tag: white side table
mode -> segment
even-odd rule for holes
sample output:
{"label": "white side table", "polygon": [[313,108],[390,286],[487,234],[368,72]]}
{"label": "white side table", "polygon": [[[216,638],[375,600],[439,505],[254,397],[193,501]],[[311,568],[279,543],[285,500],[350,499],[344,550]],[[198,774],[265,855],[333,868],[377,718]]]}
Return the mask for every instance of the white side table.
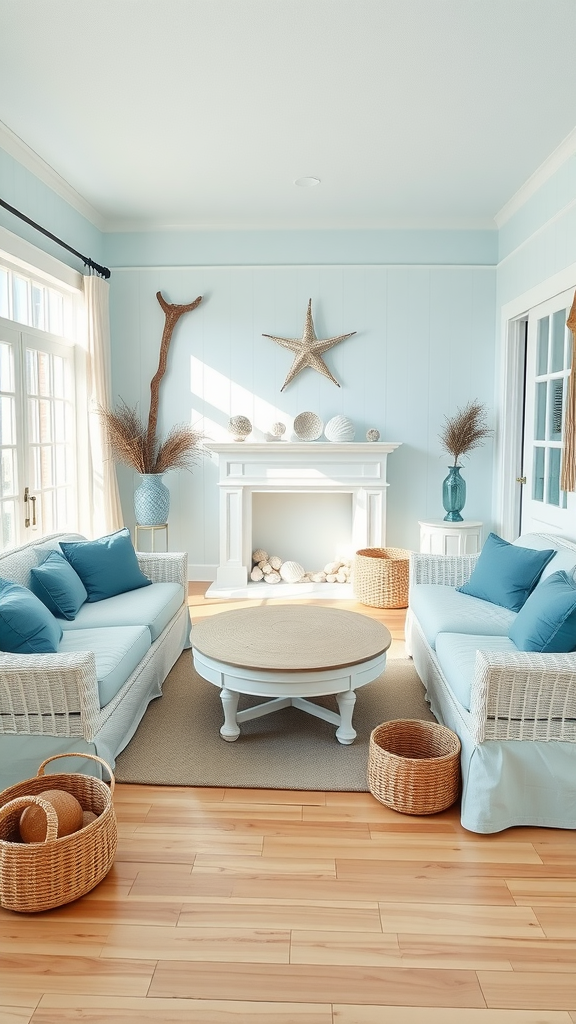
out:
{"label": "white side table", "polygon": [[420,531],[420,552],[433,554],[452,555],[474,554],[480,551],[482,543],[482,531],[483,523],[479,521],[464,520],[460,522],[452,522],[441,520],[419,521]]}

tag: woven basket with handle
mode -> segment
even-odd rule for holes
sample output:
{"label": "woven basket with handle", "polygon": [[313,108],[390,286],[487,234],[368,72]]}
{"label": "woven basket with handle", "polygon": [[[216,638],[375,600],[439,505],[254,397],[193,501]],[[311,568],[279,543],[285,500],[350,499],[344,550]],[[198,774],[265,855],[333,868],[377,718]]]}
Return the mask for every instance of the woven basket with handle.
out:
{"label": "woven basket with handle", "polygon": [[383,608],[403,608],[408,606],[409,559],[410,552],[404,548],[368,548],[357,551],[355,555],[352,578],[354,595],[359,602],[369,606]]}
{"label": "woven basket with handle", "polygon": [[445,726],[430,721],[398,719],[386,722],[376,727],[370,737],[367,779],[370,791],[375,798],[388,807],[406,814],[423,815],[436,813],[451,806],[458,798],[460,781],[460,741],[457,735]]}
{"label": "woven basket with handle", "polygon": [[[41,763],[36,777],[16,784],[0,793],[0,907],[19,912],[35,912],[55,908],[79,898],[96,886],[107,874],[112,864],[117,846],[117,824],[112,799],[115,781],[111,769],[103,759],[88,753],[56,754]],[[96,813],[96,819],[81,829],[69,835],[57,838],[58,820],[52,805],[37,795],[48,789],[62,789],[74,795],[84,809]],[[45,765],[61,757],[87,758],[101,763],[110,775],[110,785],[92,776],[80,774],[44,774]],[[23,809],[33,803],[43,808],[47,817],[47,833],[45,842],[27,844],[20,841],[18,827]]]}

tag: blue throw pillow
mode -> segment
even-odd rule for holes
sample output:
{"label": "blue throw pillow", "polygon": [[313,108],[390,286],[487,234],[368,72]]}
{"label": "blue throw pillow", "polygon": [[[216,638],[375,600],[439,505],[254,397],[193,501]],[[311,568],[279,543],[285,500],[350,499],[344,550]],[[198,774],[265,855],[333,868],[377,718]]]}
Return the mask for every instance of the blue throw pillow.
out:
{"label": "blue throw pillow", "polygon": [[30,590],[8,580],[0,579],[0,650],[10,653],[29,654],[56,653],[62,636],[62,628],[50,611]]}
{"label": "blue throw pillow", "polygon": [[519,650],[547,653],[564,653],[576,650],[576,584],[565,571],[559,571],[552,574],[539,584],[528,598],[516,617],[509,631],[509,637]]}
{"label": "blue throw pillow", "polygon": [[535,586],[545,566],[556,553],[555,549],[536,550],[509,543],[491,532],[482,549],[469,581],[457,589],[463,593],[507,608],[513,611],[519,611]]}
{"label": "blue throw pillow", "polygon": [[65,557],[57,551],[50,551],[41,565],[31,570],[30,587],[32,591],[56,617],[73,620],[76,616],[80,608],[87,599],[87,592],[79,576]]}
{"label": "blue throw pillow", "polygon": [[124,528],[117,532],[92,541],[66,542],[61,540],[60,545],[64,555],[77,573],[86,589],[88,602],[96,602],[131,590],[150,585],[151,581],[141,572],[128,529]]}

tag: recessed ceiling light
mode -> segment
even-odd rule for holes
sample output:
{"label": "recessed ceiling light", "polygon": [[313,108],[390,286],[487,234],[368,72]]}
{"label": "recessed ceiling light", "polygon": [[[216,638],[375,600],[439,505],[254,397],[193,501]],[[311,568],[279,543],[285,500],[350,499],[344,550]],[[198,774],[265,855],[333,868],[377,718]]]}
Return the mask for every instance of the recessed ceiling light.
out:
{"label": "recessed ceiling light", "polygon": [[304,176],[306,177],[301,177],[295,180],[294,184],[300,187],[306,188],[315,186],[320,184],[320,178],[315,177]]}

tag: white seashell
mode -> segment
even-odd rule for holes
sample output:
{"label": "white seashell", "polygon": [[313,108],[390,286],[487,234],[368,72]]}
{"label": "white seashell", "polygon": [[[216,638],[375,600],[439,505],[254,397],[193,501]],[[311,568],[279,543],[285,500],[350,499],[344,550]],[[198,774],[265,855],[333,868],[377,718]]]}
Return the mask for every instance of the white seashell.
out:
{"label": "white seashell", "polygon": [[310,579],[311,577],[312,582],[318,583],[322,583],[326,582],[326,574],[323,572],[319,572],[315,573],[312,573]]}
{"label": "white seashell", "polygon": [[268,561],[268,553],[262,549],[258,549],[253,552],[252,556],[253,562],[257,564],[263,561]]}
{"label": "white seashell", "polygon": [[262,570],[258,566],[254,566],[252,570],[250,575],[252,580],[256,582],[262,580],[263,576]]}
{"label": "white seashell", "polygon": [[342,561],[334,561],[326,564],[324,568],[324,572],[328,574],[333,574],[337,573],[341,566],[342,565]]}
{"label": "white seashell", "polygon": [[277,571],[279,570],[283,562],[282,558],[278,556],[271,556],[268,560],[272,568]]}
{"label": "white seashell", "polygon": [[339,570],[337,574],[336,575],[336,582],[341,583],[346,583],[348,578],[346,573],[342,570]]}
{"label": "white seashell", "polygon": [[375,428],[372,428],[367,431],[366,436],[367,441],[371,442],[375,442],[379,440],[380,436],[379,430]]}
{"label": "white seashell", "polygon": [[244,441],[247,436],[252,432],[252,423],[246,416],[238,415],[230,418],[228,426],[229,431],[235,441]]}
{"label": "white seashell", "polygon": [[274,584],[279,583],[281,579],[280,574],[274,571],[269,572],[264,578],[266,583]]}
{"label": "white seashell", "polygon": [[326,582],[331,583],[336,582],[337,578],[336,573],[331,573],[333,574],[327,574],[326,577]]}
{"label": "white seashell", "polygon": [[286,425],[281,422],[276,422],[271,426],[270,430],[270,434],[275,437],[279,438],[283,436],[286,431]]}
{"label": "white seashell", "polygon": [[305,568],[295,561],[285,561],[280,568],[280,575],[283,580],[288,583],[295,583],[301,580],[305,573]]}
{"label": "white seashell", "polygon": [[259,564],[259,566],[264,575],[268,575],[274,571],[271,566],[269,562],[264,562],[263,564]]}
{"label": "white seashell", "polygon": [[355,436],[355,429],[351,420],[343,415],[337,415],[328,421],[324,430],[325,435],[328,440],[334,443],[341,443],[353,441]]}
{"label": "white seashell", "polygon": [[322,420],[314,412],[303,412],[296,416],[293,426],[294,432],[299,439],[308,441],[317,439],[321,436],[324,425]]}

